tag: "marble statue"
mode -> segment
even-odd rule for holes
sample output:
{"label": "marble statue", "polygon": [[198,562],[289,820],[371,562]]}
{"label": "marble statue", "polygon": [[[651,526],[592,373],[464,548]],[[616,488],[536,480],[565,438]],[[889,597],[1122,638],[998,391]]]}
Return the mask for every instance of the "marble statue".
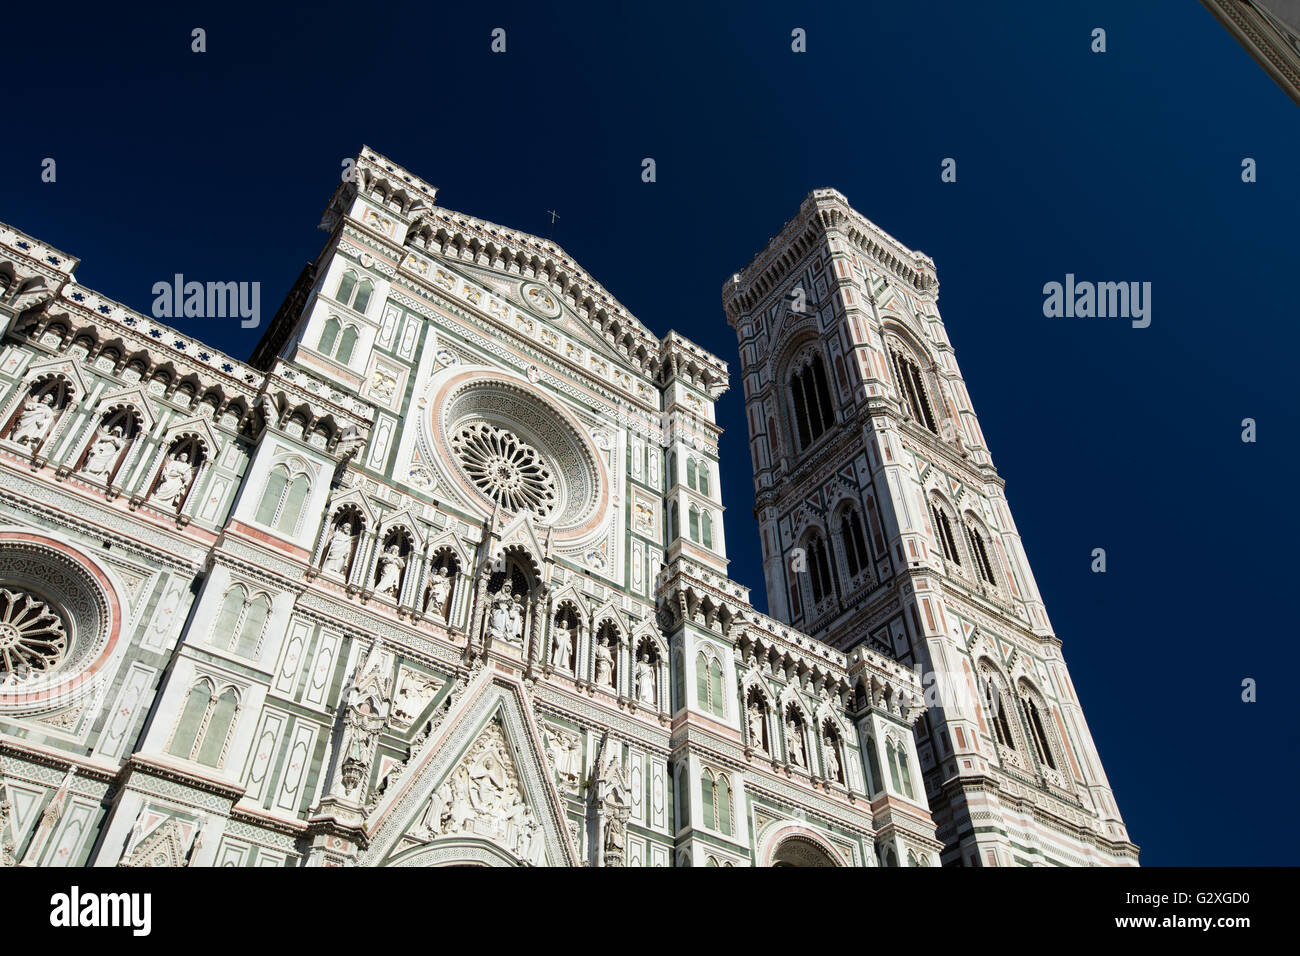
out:
{"label": "marble statue", "polygon": [[558,624],[553,628],[553,646],[551,663],[555,668],[570,669],[570,662],[573,643],[573,637],[571,629]]}
{"label": "marble statue", "polygon": [[840,776],[840,765],[836,750],[836,746],[834,738],[828,736],[824,741],[824,748],[826,771],[826,777],[832,780],[838,780]]}
{"label": "marble statue", "polygon": [[380,557],[376,593],[387,593],[397,596],[399,591],[402,571],[406,562],[401,556],[398,546],[390,543]]}
{"label": "marble statue", "polygon": [[328,572],[344,575],[347,573],[352,550],[353,538],[353,527],[351,522],[345,521],[339,524],[331,535],[322,569]]}
{"label": "marble statue", "polygon": [[54,398],[47,392],[39,401],[34,398],[27,400],[11,438],[18,444],[30,444],[34,447],[38,445],[45,435],[55,417]]}
{"label": "marble statue", "polygon": [[439,615],[445,614],[447,601],[452,587],[448,569],[444,566],[437,571],[431,578],[428,604],[425,611]]}
{"label": "marble statue", "polygon": [[802,733],[797,723],[792,719],[786,719],[786,741],[790,762],[797,766],[806,766],[806,761],[804,751],[804,746]]}
{"label": "marble statue", "polygon": [[753,748],[766,752],[764,740],[764,716],[762,704],[756,699],[750,702],[748,709],[748,726],[750,743]]}
{"label": "marble statue", "polygon": [[160,480],[153,494],[154,498],[165,504],[178,506],[183,498],[195,473],[195,467],[190,461],[187,453],[183,452],[167,460],[162,469]]}
{"label": "marble statue", "polygon": [[649,660],[648,653],[642,650],[635,667],[635,677],[637,698],[640,703],[652,705],[656,704],[654,666]]}
{"label": "marble statue", "polygon": [[511,583],[507,581],[502,584],[501,588],[492,599],[489,622],[489,635],[495,638],[505,640],[510,632],[510,616],[513,603],[511,595]]}
{"label": "marble statue", "polygon": [[600,637],[595,649],[595,680],[598,685],[613,686],[613,656],[605,637]]}
{"label": "marble statue", "polygon": [[101,432],[92,444],[82,471],[89,477],[103,481],[108,480],[118,455],[125,443],[121,427],[115,427],[108,433]]}
{"label": "marble statue", "polygon": [[509,606],[507,628],[507,639],[514,643],[521,644],[523,639],[524,613],[522,596],[516,596]]}

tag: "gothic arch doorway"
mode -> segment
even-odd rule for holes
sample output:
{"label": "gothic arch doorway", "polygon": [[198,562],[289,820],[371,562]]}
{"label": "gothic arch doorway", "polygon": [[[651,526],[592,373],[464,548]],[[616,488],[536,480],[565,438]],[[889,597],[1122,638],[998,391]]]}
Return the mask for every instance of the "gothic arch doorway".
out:
{"label": "gothic arch doorway", "polygon": [[487,841],[471,840],[442,839],[427,847],[420,848],[395,858],[387,865],[405,867],[516,867],[520,865],[518,861],[503,850]]}
{"label": "gothic arch doorway", "polygon": [[796,837],[792,837],[783,841],[774,852],[771,865],[775,867],[836,867],[836,863],[822,847],[812,841]]}
{"label": "gothic arch doorway", "polygon": [[786,824],[771,831],[761,839],[758,857],[760,865],[774,867],[784,866],[793,867],[844,867],[849,865],[838,851],[832,848],[819,834],[807,827],[796,824]]}

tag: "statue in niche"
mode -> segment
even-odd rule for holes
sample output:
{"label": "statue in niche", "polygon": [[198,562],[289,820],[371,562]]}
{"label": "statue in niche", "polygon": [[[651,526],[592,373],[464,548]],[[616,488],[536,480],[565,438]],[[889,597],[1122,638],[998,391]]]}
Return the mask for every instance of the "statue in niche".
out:
{"label": "statue in niche", "polygon": [[840,765],[837,753],[835,740],[833,736],[827,736],[824,741],[824,748],[826,771],[827,778],[834,780],[838,780],[840,776]]}
{"label": "statue in niche", "polygon": [[448,818],[443,832],[454,833],[464,830],[468,822],[477,815],[470,799],[470,784],[468,768],[462,763],[453,775],[450,782],[451,797],[447,814]]}
{"label": "statue in niche", "polygon": [[751,700],[748,709],[748,727],[751,746],[760,751],[766,752],[764,737],[764,716],[762,703],[756,698]]}
{"label": "statue in niche", "polygon": [[91,446],[82,471],[89,477],[103,481],[107,481],[125,441],[121,427],[115,426],[112,430],[106,433],[102,430]]}
{"label": "statue in niche", "polygon": [[513,605],[511,583],[507,580],[503,584],[492,600],[489,623],[489,634],[494,638],[505,640],[510,632],[510,621],[511,609]]}
{"label": "statue in niche", "polygon": [[570,662],[573,644],[573,630],[558,623],[553,627],[553,637],[552,666],[566,670],[570,669]]}
{"label": "statue in niche", "polygon": [[376,589],[377,593],[389,593],[396,597],[400,586],[402,571],[406,562],[401,556],[398,545],[389,543],[379,560],[379,568]]}
{"label": "statue in niche", "polygon": [[649,660],[648,653],[644,649],[639,656],[635,668],[635,677],[637,697],[638,701],[652,706],[656,703],[654,666]]}
{"label": "statue in niche", "polygon": [[796,720],[791,717],[786,719],[786,743],[790,761],[794,765],[802,767],[806,765],[802,732]]}
{"label": "statue in niche", "polygon": [[448,570],[445,566],[440,568],[431,578],[428,604],[425,611],[441,616],[446,613],[446,605],[452,587]]}
{"label": "statue in niche", "polygon": [[387,718],[387,702],[377,702],[369,695],[363,696],[360,688],[355,686],[350,689],[344,715],[344,729],[340,749],[340,777],[345,795],[351,796],[361,785],[368,775],[378,738]]}
{"label": "statue in niche", "polygon": [[523,637],[524,612],[522,596],[516,596],[509,606],[507,629],[507,639],[514,643],[522,645]]}
{"label": "statue in niche", "polygon": [[325,559],[322,566],[324,571],[342,575],[347,573],[352,551],[354,530],[353,525],[350,521],[344,520],[337,525],[330,538]]}
{"label": "statue in niche", "polygon": [[48,392],[39,399],[30,398],[26,403],[11,438],[18,444],[31,444],[34,449],[45,436],[55,417],[54,397]]}
{"label": "statue in niche", "polygon": [[186,452],[181,452],[166,461],[162,469],[160,480],[153,494],[154,498],[167,505],[179,506],[195,473],[195,468]]}
{"label": "statue in niche", "polygon": [[605,686],[613,686],[613,655],[606,639],[603,634],[598,640],[595,650],[595,683]]}
{"label": "statue in niche", "polygon": [[[606,791],[603,798],[605,817],[604,847],[603,866],[623,866],[627,823],[631,810],[620,774],[612,773],[607,768],[605,776]],[[611,770],[615,764],[611,760]]]}

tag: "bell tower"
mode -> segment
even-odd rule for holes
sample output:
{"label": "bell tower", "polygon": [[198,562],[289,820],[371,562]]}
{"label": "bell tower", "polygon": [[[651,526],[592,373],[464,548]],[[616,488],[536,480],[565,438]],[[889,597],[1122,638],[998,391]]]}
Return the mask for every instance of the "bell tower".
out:
{"label": "bell tower", "polygon": [[1128,838],[1053,631],[938,310],[938,281],[932,259],[906,247],[854,210],[838,191],[822,188],[806,196],[797,214],[722,291],[727,318],[738,337],[766,585],[772,615],[846,653],[863,646],[921,671],[928,707],[916,726],[917,748],[945,865],[1136,865],[1138,849]]}

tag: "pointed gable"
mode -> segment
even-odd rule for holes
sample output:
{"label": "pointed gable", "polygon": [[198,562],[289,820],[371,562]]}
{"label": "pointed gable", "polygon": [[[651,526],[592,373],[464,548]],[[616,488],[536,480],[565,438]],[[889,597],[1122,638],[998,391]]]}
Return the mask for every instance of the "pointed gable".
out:
{"label": "pointed gable", "polygon": [[361,861],[364,865],[417,866],[472,861],[506,865],[576,866],[579,862],[570,837],[564,809],[547,762],[541,736],[517,682],[486,670],[468,686],[392,795],[382,799],[369,826],[371,838]]}

